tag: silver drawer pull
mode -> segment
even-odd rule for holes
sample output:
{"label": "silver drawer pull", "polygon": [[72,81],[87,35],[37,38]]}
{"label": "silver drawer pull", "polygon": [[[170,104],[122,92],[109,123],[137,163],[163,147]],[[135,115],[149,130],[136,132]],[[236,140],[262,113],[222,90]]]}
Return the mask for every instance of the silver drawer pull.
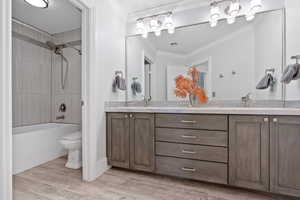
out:
{"label": "silver drawer pull", "polygon": [[194,151],[182,150],[182,153],[189,154],[196,154],[196,152]]}
{"label": "silver drawer pull", "polygon": [[194,168],[190,168],[184,167],[183,166],[182,171],[191,172],[195,172],[197,170]]}
{"label": "silver drawer pull", "polygon": [[196,139],[198,137],[194,136],[188,135],[183,135],[180,137],[185,138],[192,139]]}
{"label": "silver drawer pull", "polygon": [[196,122],[197,121],[193,121],[181,120],[181,123],[188,123],[195,124]]}

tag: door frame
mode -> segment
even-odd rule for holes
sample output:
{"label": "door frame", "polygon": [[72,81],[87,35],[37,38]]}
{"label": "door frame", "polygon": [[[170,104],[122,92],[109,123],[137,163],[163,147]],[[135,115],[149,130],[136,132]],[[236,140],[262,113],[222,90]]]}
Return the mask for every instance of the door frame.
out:
{"label": "door frame", "polygon": [[[6,0],[0,2],[0,79],[0,130],[1,128],[0,137],[0,199],[11,200],[13,195],[12,172],[12,25],[12,0]],[[91,115],[90,100],[90,85],[93,83],[89,80],[91,68],[95,66],[95,29],[96,29],[94,1],[82,0],[67,0],[82,11],[82,49],[83,53],[82,58],[82,100],[85,104],[82,108],[82,132],[83,168],[83,180],[87,181],[91,181],[95,179],[95,171],[94,161],[96,152],[95,148],[90,145],[93,141],[89,129],[91,125],[89,120]]]}

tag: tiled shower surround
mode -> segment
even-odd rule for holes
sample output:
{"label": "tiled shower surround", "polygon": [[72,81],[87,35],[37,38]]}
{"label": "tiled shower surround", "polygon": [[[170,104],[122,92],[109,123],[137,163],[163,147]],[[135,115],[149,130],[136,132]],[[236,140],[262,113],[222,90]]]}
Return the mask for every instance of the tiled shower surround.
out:
{"label": "tiled shower surround", "polygon": [[[67,48],[63,50],[64,56],[70,61],[68,77],[65,90],[61,90],[60,83],[61,63],[60,56],[56,55],[51,51],[45,48],[21,39],[14,35],[24,35],[40,42],[52,41],[56,44],[61,44],[67,42],[80,40],[81,33],[80,29],[72,31],[56,34],[52,36],[39,32],[17,23],[13,23],[13,58],[12,62],[13,82],[13,126],[16,127],[55,122],[80,124],[81,118],[81,108],[80,104],[81,88],[81,56],[74,50]],[[60,103],[65,103],[67,106],[67,113],[58,113]],[[66,115],[64,120],[56,120],[56,116]]]}

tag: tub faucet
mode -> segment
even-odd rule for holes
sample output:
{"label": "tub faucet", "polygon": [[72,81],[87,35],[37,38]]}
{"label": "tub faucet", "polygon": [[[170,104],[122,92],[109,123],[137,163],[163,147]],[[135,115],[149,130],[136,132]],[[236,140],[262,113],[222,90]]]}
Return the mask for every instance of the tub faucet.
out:
{"label": "tub faucet", "polygon": [[64,120],[65,118],[65,116],[63,115],[62,116],[58,116],[57,115],[56,120]]}

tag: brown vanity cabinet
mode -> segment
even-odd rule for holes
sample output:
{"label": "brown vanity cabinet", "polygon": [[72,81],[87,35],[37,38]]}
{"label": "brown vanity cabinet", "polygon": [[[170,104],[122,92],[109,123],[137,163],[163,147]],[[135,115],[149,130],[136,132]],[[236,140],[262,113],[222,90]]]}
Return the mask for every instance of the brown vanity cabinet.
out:
{"label": "brown vanity cabinet", "polygon": [[141,113],[137,114],[133,113],[107,113],[107,153],[109,164],[113,166],[118,167],[151,172],[154,171],[155,166],[154,139],[154,114],[145,114]]}
{"label": "brown vanity cabinet", "polygon": [[287,195],[300,196],[300,117],[288,117],[283,116],[279,117],[274,117],[271,119],[270,150],[270,166],[271,164],[270,173],[270,188],[271,192],[283,194]]}
{"label": "brown vanity cabinet", "polygon": [[229,119],[229,184],[235,186],[252,189],[264,191],[269,191],[269,118],[262,116],[230,116]]}
{"label": "brown vanity cabinet", "polygon": [[126,113],[111,113],[107,114],[107,152],[108,160],[109,164],[113,166],[125,168],[129,168],[130,163],[129,156],[129,138],[130,130],[129,115]]}

